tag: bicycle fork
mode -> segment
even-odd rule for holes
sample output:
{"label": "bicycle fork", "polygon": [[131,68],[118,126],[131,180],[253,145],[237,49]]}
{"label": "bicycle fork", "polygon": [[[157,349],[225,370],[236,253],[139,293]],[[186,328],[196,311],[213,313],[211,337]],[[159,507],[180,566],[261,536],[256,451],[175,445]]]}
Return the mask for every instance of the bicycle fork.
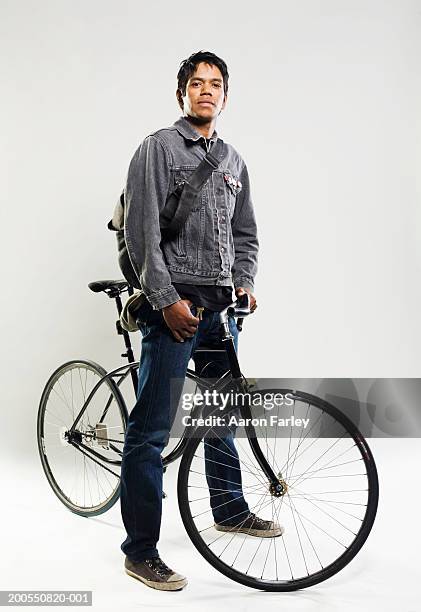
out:
{"label": "bicycle fork", "polygon": [[268,480],[269,484],[269,491],[273,497],[280,497],[285,495],[287,491],[287,485],[283,479],[281,473],[277,476],[268,462],[260,447],[254,426],[251,424],[252,417],[249,404],[244,404],[240,410],[242,416],[247,424],[245,428],[251,449],[257,461]]}
{"label": "bicycle fork", "polygon": [[[263,453],[259,444],[255,429],[252,424],[252,417],[249,404],[245,403],[240,409],[241,414],[247,424],[245,428],[253,454],[268,480],[269,488],[269,492],[275,497],[280,497],[286,494],[287,490],[287,485],[283,479],[281,474],[276,475]],[[229,329],[228,321],[222,321],[223,334],[222,339],[225,344],[231,371],[234,382],[242,392],[248,392],[249,390],[247,381],[241,372],[232,336]]]}

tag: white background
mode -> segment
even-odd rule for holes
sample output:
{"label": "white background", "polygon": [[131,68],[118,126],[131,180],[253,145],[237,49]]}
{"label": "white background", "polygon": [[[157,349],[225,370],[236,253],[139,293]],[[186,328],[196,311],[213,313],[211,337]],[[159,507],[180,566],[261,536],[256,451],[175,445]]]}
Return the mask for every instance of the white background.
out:
{"label": "white background", "polygon": [[[421,3],[413,1],[215,2],[0,1],[1,124],[2,274],[2,454],[9,471],[3,504],[8,547],[3,559],[10,580],[1,588],[60,588],[72,575],[72,588],[80,588],[92,567],[105,577],[101,587],[107,590],[111,573],[120,580],[120,602],[133,602],[148,589],[123,574],[119,545],[125,534],[117,513],[111,523],[86,522],[58,507],[42,475],[36,447],[36,415],[42,388],[53,369],[62,362],[77,357],[91,358],[109,369],[120,364],[123,345],[114,332],[114,304],[104,296],[91,294],[86,285],[93,280],[121,277],[116,261],[115,236],[105,228],[123,184],[131,157],[144,135],[174,122],[181,114],[175,98],[176,76],[180,62],[196,50],[210,50],[226,60],[230,74],[228,103],[216,126],[220,136],[235,146],[248,165],[261,245],[256,291],[259,308],[246,322],[239,342],[242,370],[251,377],[419,377],[421,313],[420,102]],[[349,575],[345,600],[365,588],[380,602],[383,588],[390,585],[391,562],[400,563],[410,541],[409,524],[401,538],[402,512],[412,488],[397,488],[402,502],[395,515],[383,514],[377,519],[400,553],[389,558],[372,546],[366,562],[381,569],[375,589],[366,583],[364,574]],[[59,525],[52,549],[46,549],[36,512]],[[80,559],[88,554],[89,565],[65,564],[66,580],[47,578],[57,559]],[[288,608],[315,609],[320,599],[310,592],[288,597]],[[40,537],[25,569],[19,566],[29,543],[22,522]],[[71,520],[85,541],[65,537]],[[39,480],[39,488],[28,488],[29,473]],[[244,590],[237,587],[239,609],[244,609]],[[409,573],[396,583],[410,590]],[[85,542],[96,537],[102,539],[100,549]],[[36,558],[42,559],[40,574],[33,573]],[[326,584],[323,606],[328,607],[330,587]],[[391,461],[397,480],[403,467]],[[138,357],[140,334],[132,336]],[[202,574],[202,608],[207,583]],[[270,596],[277,608],[286,600]],[[182,569],[189,574],[189,552]],[[390,547],[391,541],[378,538],[377,543]],[[415,469],[409,457],[404,469]],[[36,585],[28,578],[43,575]]]}

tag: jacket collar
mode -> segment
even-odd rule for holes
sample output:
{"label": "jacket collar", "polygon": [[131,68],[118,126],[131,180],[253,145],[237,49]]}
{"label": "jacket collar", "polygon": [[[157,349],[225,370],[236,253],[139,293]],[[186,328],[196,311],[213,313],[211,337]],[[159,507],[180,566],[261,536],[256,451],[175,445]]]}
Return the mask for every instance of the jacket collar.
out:
{"label": "jacket collar", "polygon": [[[199,132],[195,130],[191,122],[184,116],[180,116],[173,124],[179,132],[183,137],[190,140],[197,141],[204,137]],[[210,140],[214,141],[219,137],[215,129],[210,139]]]}

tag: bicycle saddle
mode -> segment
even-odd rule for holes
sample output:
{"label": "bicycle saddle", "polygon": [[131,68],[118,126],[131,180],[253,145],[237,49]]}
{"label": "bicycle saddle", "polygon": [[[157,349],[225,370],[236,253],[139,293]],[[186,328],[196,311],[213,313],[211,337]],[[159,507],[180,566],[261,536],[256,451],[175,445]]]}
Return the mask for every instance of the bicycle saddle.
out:
{"label": "bicycle saddle", "polygon": [[128,287],[128,283],[124,280],[104,280],[100,281],[93,281],[88,284],[89,289],[96,293],[98,292],[110,290],[115,291],[121,292]]}

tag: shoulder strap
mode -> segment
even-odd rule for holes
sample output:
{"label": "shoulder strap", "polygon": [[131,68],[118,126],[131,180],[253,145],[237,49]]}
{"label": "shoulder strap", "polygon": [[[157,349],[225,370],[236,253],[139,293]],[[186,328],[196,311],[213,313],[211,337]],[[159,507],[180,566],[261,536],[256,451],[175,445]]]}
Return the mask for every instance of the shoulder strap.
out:
{"label": "shoulder strap", "polygon": [[163,237],[170,237],[176,234],[180,230],[196,202],[197,197],[201,192],[204,185],[211,175],[213,171],[217,169],[224,156],[224,142],[219,137],[213,146],[211,151],[207,152],[205,156],[189,179],[184,185],[177,207],[174,214],[174,209],[177,203],[177,195],[175,194],[175,202],[171,197],[160,215],[160,223]]}

